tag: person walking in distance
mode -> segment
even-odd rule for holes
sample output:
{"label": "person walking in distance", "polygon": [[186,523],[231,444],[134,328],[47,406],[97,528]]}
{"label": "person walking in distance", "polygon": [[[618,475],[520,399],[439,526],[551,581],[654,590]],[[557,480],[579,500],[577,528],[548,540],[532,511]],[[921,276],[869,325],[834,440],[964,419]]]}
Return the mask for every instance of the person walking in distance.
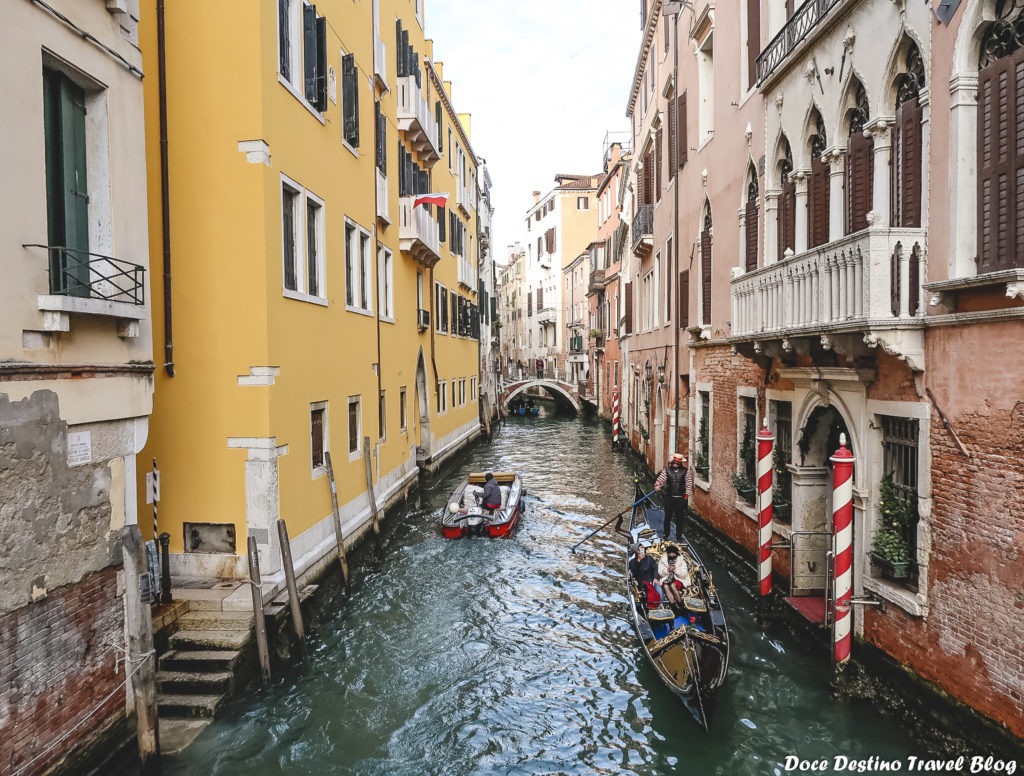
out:
{"label": "person walking in distance", "polygon": [[665,508],[664,539],[669,539],[672,525],[674,519],[676,528],[675,538],[681,536],[683,519],[687,509],[688,499],[692,493],[693,479],[681,453],[674,453],[666,466],[656,479],[654,485],[655,490],[665,490],[664,504]]}

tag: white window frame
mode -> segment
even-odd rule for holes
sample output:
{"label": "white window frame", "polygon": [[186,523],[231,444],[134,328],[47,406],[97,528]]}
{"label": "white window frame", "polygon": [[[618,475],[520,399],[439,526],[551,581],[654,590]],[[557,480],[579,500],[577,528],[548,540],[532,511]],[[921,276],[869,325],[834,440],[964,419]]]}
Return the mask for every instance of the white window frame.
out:
{"label": "white window frame", "polygon": [[[301,279],[301,263],[304,242],[303,235],[304,227],[302,186],[288,176],[281,174],[281,184],[280,188],[281,196],[281,264],[281,279],[283,294],[289,296],[298,293],[297,289],[302,286]],[[295,292],[286,287],[286,267],[284,250],[285,244],[285,190],[294,196],[295,210],[292,214],[292,224],[293,228],[292,241],[294,252],[293,256],[296,287]]]}
{"label": "white window frame", "polygon": [[394,288],[393,265],[393,255],[392,251],[378,242],[378,280],[379,308],[380,320],[390,323],[395,323],[394,314]]}
{"label": "white window frame", "polygon": [[290,64],[293,79],[298,79],[298,85],[287,79],[280,71],[280,36],[279,31],[281,22],[278,10],[276,34],[277,40],[277,57],[275,61],[279,83],[283,86],[322,124],[326,124],[324,116],[305,98],[303,84],[304,70],[304,64],[302,48],[302,7],[306,5],[313,5],[307,0],[289,0],[289,16]]}
{"label": "white window frame", "polygon": [[[326,460],[326,453],[330,450],[329,435],[329,410],[327,401],[310,402],[310,451],[311,479],[315,479],[327,473]],[[318,410],[323,410],[322,437],[322,454],[323,465],[319,466],[313,466],[312,431],[312,418],[313,412]]]}
{"label": "white window frame", "polygon": [[378,440],[381,442],[386,442],[387,438],[387,392],[385,388],[378,392]]}
{"label": "white window frame", "polygon": [[577,210],[579,211],[590,210],[589,204],[590,206],[589,197],[587,196],[577,196]]}
{"label": "white window frame", "polygon": [[[348,460],[352,462],[359,459],[362,454],[362,445],[363,441],[361,395],[351,395],[347,397],[346,408],[346,413],[347,435],[346,439],[347,445],[349,451]],[[357,425],[356,430],[356,449],[352,451],[350,442],[351,434],[351,407],[353,403],[357,405],[356,421]]]}
{"label": "white window frame", "polygon": [[401,386],[399,396],[399,409],[400,431],[402,433],[406,433],[408,429],[408,419],[407,386]]}
{"label": "white window frame", "polygon": [[[306,189],[293,179],[282,173],[281,177],[282,263],[282,295],[287,298],[325,306],[329,304],[326,292],[326,256],[325,233],[326,214],[324,201]],[[293,214],[294,233],[293,240],[295,251],[295,270],[296,290],[288,289],[285,284],[284,247],[284,192],[285,188],[294,193],[297,213]],[[317,239],[317,253],[318,293],[314,295],[307,293],[308,287],[307,225],[308,201],[316,205],[318,211],[316,231]]]}
{"label": "white window frame", "polygon": [[[372,249],[372,238],[369,231],[350,219],[346,218],[346,225],[354,228],[355,233],[354,248],[354,256],[349,256],[349,247],[346,243],[346,310],[368,316],[373,316],[372,279],[372,258],[369,254]],[[354,291],[352,304],[348,303],[348,270],[350,259],[355,261],[351,266]],[[361,297],[365,297],[367,305],[363,307],[360,303]]]}

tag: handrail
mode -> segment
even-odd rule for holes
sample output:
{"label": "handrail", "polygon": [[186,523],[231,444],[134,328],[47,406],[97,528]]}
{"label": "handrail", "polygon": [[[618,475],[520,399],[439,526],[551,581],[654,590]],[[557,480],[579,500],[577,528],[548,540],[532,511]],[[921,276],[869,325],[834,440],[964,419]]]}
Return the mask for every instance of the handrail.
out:
{"label": "handrail", "polygon": [[54,295],[74,296],[141,305],[145,303],[144,267],[111,256],[64,246],[53,246],[42,244],[22,244],[23,248],[42,248],[48,251],[50,256],[49,279],[49,292]]}
{"label": "handrail", "polygon": [[632,223],[631,232],[631,249],[635,249],[644,236],[653,236],[653,205],[646,204],[639,207]]}
{"label": "handrail", "polygon": [[786,58],[807,36],[840,0],[806,0],[756,58],[758,85],[762,84]]}

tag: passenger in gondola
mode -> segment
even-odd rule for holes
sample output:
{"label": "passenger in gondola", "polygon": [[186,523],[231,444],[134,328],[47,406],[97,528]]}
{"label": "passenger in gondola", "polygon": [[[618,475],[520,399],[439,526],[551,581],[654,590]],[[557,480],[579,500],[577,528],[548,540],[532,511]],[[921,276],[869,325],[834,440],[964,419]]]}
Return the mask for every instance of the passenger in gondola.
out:
{"label": "passenger in gondola", "polygon": [[646,553],[646,548],[638,542],[635,546],[635,556],[629,563],[629,571],[639,585],[647,584],[656,592],[659,598],[658,602],[648,601],[650,605],[664,601],[665,596],[658,572],[658,565],[654,558]]}
{"label": "passenger in gondola", "polygon": [[681,558],[679,548],[674,545],[670,545],[666,552],[661,558],[658,565],[658,573],[661,579],[666,598],[669,603],[682,605],[683,601],[682,590],[691,586],[692,582],[686,562]]}
{"label": "passenger in gondola", "polygon": [[492,512],[501,507],[501,495],[500,488],[492,472],[487,472],[485,476],[485,481],[481,497],[481,503],[484,508]]}

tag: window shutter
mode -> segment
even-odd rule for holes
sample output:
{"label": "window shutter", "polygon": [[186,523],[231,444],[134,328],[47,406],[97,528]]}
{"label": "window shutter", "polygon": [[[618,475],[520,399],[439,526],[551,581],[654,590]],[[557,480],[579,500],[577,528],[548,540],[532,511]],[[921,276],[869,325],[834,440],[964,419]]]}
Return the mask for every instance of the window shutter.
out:
{"label": "window shutter", "polygon": [[383,113],[379,102],[375,102],[376,146],[376,163],[379,170],[386,175],[387,171],[386,156],[386,118]]}
{"label": "window shutter", "polygon": [[633,330],[633,282],[625,283],[625,295],[624,299],[625,307],[624,326],[626,334],[631,334]]}
{"label": "window shutter", "polygon": [[923,177],[922,170],[922,124],[923,112],[916,97],[915,98],[906,102],[897,109],[896,120],[893,132],[894,139],[892,164],[894,184],[892,194],[893,207],[892,222],[894,226],[917,228],[921,226],[921,197]]}
{"label": "window shutter", "polygon": [[411,52],[409,44],[409,31],[403,30],[401,34],[401,40],[400,49],[402,53],[402,71],[401,75],[406,76],[411,75]]}
{"label": "window shutter", "polygon": [[818,157],[813,157],[811,165],[811,175],[809,181],[809,193],[807,206],[809,210],[808,227],[808,247],[815,247],[828,242],[829,226],[829,169],[827,164]]}
{"label": "window shutter", "polygon": [[545,246],[546,252],[550,254],[554,253],[554,229],[552,228],[547,230],[544,236]]}
{"label": "window shutter", "polygon": [[758,219],[758,202],[749,200],[746,204],[745,216],[746,248],[746,259],[745,268],[748,273],[757,269],[758,261],[759,226]]}
{"label": "window shutter", "polygon": [[532,291],[528,291],[527,298],[527,316],[531,318],[533,314],[532,301],[533,295]]}
{"label": "window shutter", "polygon": [[283,194],[283,234],[284,278],[285,288],[291,290],[297,290],[295,266],[296,259],[295,252],[295,207],[298,196],[286,190]]}
{"label": "window shutter", "polygon": [[439,238],[440,242],[445,242],[447,238],[446,229],[446,218],[445,220],[446,208],[438,204],[437,209],[437,218],[439,230]]}
{"label": "window shutter", "polygon": [[668,135],[668,177],[669,181],[673,180],[677,167],[677,150],[676,123],[676,112],[675,105],[670,105],[667,115]]}
{"label": "window shutter", "polygon": [[343,131],[346,142],[353,147],[359,146],[358,97],[358,77],[353,54],[348,54],[342,57],[342,80],[344,121]]}
{"label": "window shutter", "polygon": [[313,296],[318,296],[319,291],[318,282],[317,231],[316,208],[307,199],[306,226],[307,272],[307,293]]}
{"label": "window shutter", "polygon": [[701,263],[702,285],[702,323],[709,326],[711,322],[711,284],[712,274],[711,270],[712,252],[712,240],[710,230],[703,230],[701,234]]}
{"label": "window shutter", "polygon": [[687,144],[687,127],[686,92],[684,91],[678,98],[676,102],[677,123],[677,163],[679,168],[682,168],[687,162],[688,149]]}
{"label": "window shutter", "polygon": [[542,287],[538,287],[537,292],[537,306],[539,310],[543,308],[543,291]]}
{"label": "window shutter", "polygon": [[302,5],[303,27],[303,56],[304,96],[310,104],[315,105],[317,98],[316,68],[317,62],[317,53],[316,42],[317,38],[316,23],[316,7],[312,5]]}
{"label": "window shutter", "polygon": [[747,29],[748,79],[747,84],[749,89],[757,83],[757,58],[760,48],[760,0],[747,0]]}
{"label": "window shutter", "polygon": [[679,273],[678,309],[680,329],[689,327],[689,317],[688,313],[689,303],[689,271],[685,270]]}
{"label": "window shutter", "polygon": [[856,132],[849,138],[846,170],[847,184],[847,235],[867,227],[866,215],[872,208],[873,164],[873,141],[861,132]]}
{"label": "window shutter", "polygon": [[401,77],[405,75],[403,61],[403,50],[402,25],[401,20],[396,20],[396,45],[395,49],[396,57],[396,73],[397,77]]}
{"label": "window shutter", "polygon": [[327,23],[325,17],[317,17],[315,21],[316,41],[316,71],[315,92],[316,96],[315,107],[320,112],[327,111],[327,52],[326,35]]}
{"label": "window shutter", "polygon": [[278,0],[279,48],[279,72],[284,79],[290,81],[291,79],[290,64],[290,45],[289,0]]}
{"label": "window shutter", "polygon": [[663,140],[663,129],[660,127],[656,130],[655,137],[655,200],[660,200],[662,191],[662,174],[663,152],[662,146]]}
{"label": "window shutter", "polygon": [[438,149],[439,153],[443,153],[443,133],[442,110],[441,102],[439,100],[435,102],[435,114],[438,127]]}
{"label": "window shutter", "polygon": [[795,250],[795,212],[796,208],[795,191],[795,181],[787,180],[782,187],[782,193],[779,201],[778,256],[779,261],[784,260],[786,249]]}
{"label": "window shutter", "polygon": [[645,155],[644,174],[645,191],[646,195],[645,204],[654,204],[654,160],[652,152],[648,151]]}

